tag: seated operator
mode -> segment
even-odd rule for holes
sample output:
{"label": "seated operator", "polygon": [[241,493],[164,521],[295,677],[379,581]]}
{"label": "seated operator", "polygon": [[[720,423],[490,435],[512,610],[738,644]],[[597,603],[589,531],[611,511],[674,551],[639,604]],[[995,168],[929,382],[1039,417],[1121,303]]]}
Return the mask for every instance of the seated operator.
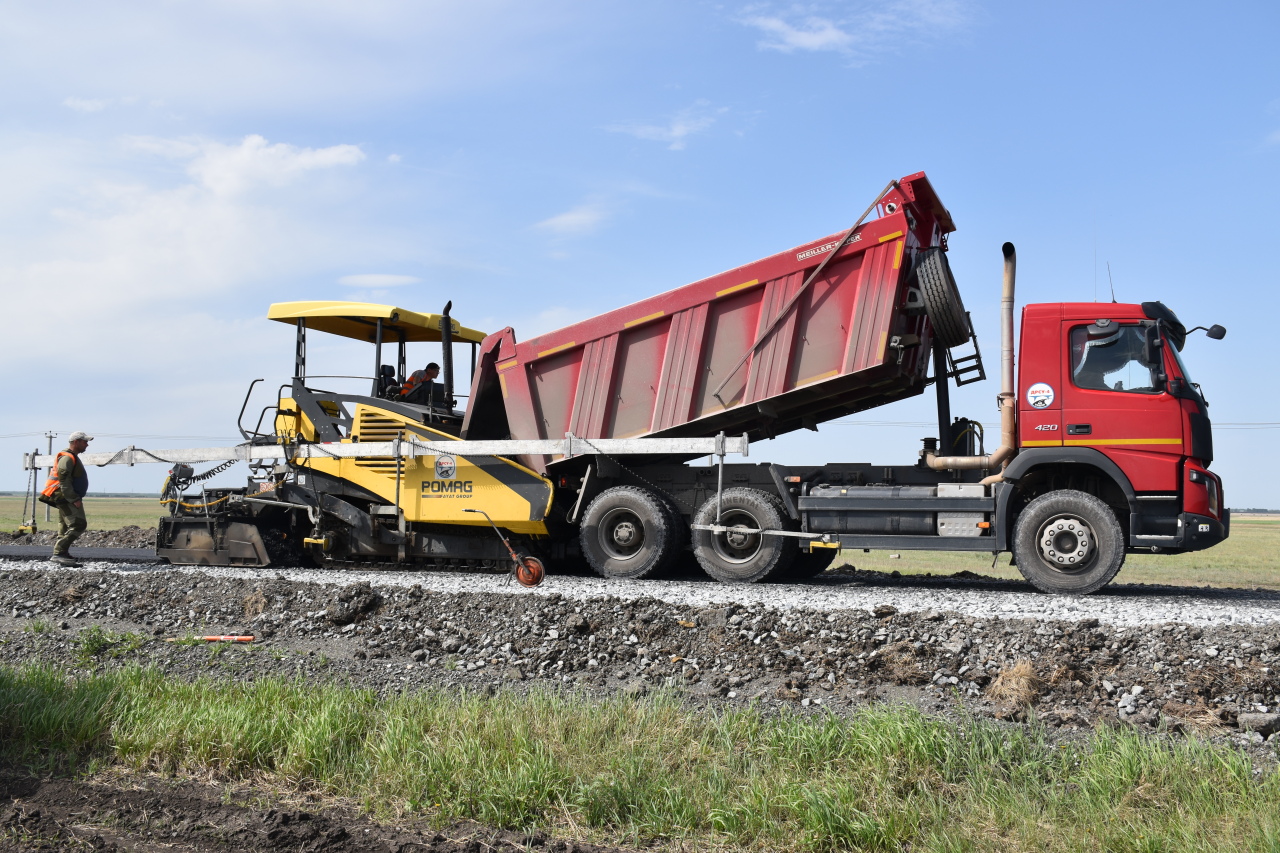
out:
{"label": "seated operator", "polygon": [[447,403],[443,398],[443,390],[439,383],[435,382],[440,372],[440,366],[432,361],[422,370],[416,371],[407,378],[401,389],[401,401],[421,405],[432,405],[443,406]]}

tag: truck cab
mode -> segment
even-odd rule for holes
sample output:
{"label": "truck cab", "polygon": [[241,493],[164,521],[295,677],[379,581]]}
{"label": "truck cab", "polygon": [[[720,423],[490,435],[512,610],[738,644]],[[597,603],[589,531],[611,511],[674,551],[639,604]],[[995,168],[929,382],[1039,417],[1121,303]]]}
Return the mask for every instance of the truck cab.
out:
{"label": "truck cab", "polygon": [[1096,303],[1032,304],[1023,309],[1019,356],[1017,455],[1004,473],[1004,480],[1017,483],[1022,503],[1058,488],[1079,488],[1099,497],[1118,513],[1128,551],[1166,553],[1200,550],[1221,542],[1229,532],[1229,511],[1224,507],[1222,481],[1208,469],[1214,457],[1207,400],[1190,375],[1182,354],[1188,330],[1162,302],[1140,304]]}

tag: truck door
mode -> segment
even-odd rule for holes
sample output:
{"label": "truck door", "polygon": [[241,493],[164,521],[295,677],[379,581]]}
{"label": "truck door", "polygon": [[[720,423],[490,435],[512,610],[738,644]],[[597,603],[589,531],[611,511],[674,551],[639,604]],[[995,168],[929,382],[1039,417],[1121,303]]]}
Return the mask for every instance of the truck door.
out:
{"label": "truck door", "polygon": [[1095,447],[1114,461],[1125,472],[1137,492],[1178,492],[1180,461],[1183,451],[1183,418],[1179,400],[1166,392],[1159,380],[1159,365],[1148,363],[1144,353],[1145,330],[1149,323],[1100,319],[1092,323],[1085,321],[1063,321],[1063,335],[1069,350],[1063,380],[1063,445]]}

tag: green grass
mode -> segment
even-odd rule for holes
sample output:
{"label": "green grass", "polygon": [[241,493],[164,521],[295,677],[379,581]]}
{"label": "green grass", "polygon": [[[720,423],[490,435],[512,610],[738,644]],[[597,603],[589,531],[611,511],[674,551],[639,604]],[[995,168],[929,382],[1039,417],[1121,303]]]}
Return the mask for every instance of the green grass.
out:
{"label": "green grass", "polygon": [[83,666],[91,666],[99,659],[105,657],[117,659],[136,652],[145,644],[146,638],[139,634],[128,632],[121,633],[103,629],[99,626],[93,625],[80,632],[76,647],[76,660]]}
{"label": "green grass", "polygon": [[178,682],[138,669],[74,679],[52,668],[0,669],[0,745],[11,757],[52,769],[94,759],[120,761],[135,769],[253,780],[356,799],[383,816],[412,811],[443,821],[467,818],[497,827],[585,832],[614,842],[757,850],[1070,851],[1207,851],[1280,849],[1280,774],[1255,777],[1249,759],[1237,752],[1192,740],[1163,743],[1127,730],[1101,730],[1088,741],[1053,745],[1035,727],[1003,728],[976,719],[954,725],[901,707],[877,707],[847,718],[690,710],[669,697],[606,700],[538,693],[527,696],[424,693],[379,700],[372,692],[271,679],[247,685],[213,681]]}
{"label": "green grass", "polygon": [[[1115,583],[1150,583],[1280,589],[1280,562],[1276,556],[1280,551],[1280,519],[1253,517],[1232,519],[1230,538],[1209,550],[1177,555],[1129,555]],[[1009,566],[1009,554],[1001,555],[993,569],[991,553],[905,551],[864,553],[860,551],[842,551],[835,564],[848,563],[860,569],[908,574],[951,574],[964,570],[994,577],[1022,580],[1016,567]],[[890,553],[900,554],[899,559],[890,559]]]}
{"label": "green grass", "polygon": [[[143,528],[155,527],[159,518],[166,513],[157,498],[101,498],[89,497],[84,500],[89,530],[113,530],[132,524]],[[0,496],[0,531],[15,531],[23,522],[23,496]],[[56,530],[58,526],[58,511],[50,507],[50,521],[45,521],[45,504],[38,504],[36,511],[37,526],[42,530]]]}

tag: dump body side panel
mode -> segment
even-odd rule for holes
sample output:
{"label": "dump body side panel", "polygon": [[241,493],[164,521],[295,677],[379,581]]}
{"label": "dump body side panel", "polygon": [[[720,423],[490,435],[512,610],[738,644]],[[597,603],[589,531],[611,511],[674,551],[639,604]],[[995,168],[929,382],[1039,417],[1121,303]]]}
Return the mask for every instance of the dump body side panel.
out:
{"label": "dump body side panel", "polygon": [[[484,373],[489,364],[499,373],[511,438],[558,438],[569,432],[581,437],[700,436],[747,432],[754,441],[921,393],[925,385],[931,336],[928,318],[905,308],[911,262],[919,249],[942,245],[953,224],[922,173],[905,178],[880,201],[881,217],[863,225],[806,289],[804,284],[845,235],[837,233],[524,342],[504,338],[498,359],[481,363],[473,388],[473,401],[483,402],[482,388],[498,388]],[[463,435],[477,438],[485,428],[476,422]],[[545,458],[523,460],[536,470],[545,470]]]}

